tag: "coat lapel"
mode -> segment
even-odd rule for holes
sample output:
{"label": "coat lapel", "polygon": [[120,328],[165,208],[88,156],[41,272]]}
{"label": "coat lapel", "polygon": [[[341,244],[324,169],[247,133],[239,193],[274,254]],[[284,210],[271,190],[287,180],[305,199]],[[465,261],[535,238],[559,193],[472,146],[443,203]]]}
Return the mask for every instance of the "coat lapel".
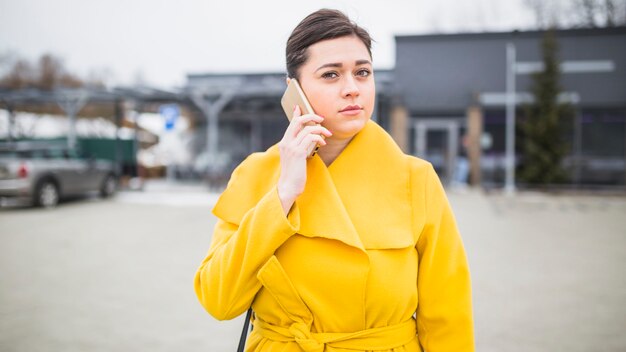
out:
{"label": "coat lapel", "polygon": [[[370,121],[353,139],[336,160],[328,168],[317,154],[307,161],[307,183],[304,191],[296,201],[297,208],[300,213],[300,225],[299,234],[309,237],[321,237],[340,241],[363,251],[373,248],[399,248],[412,245],[409,193],[409,176],[406,158],[388,134],[374,122]],[[239,224],[245,213],[254,207],[262,197],[276,185],[280,170],[280,159],[277,146],[273,146],[264,153],[259,153],[249,158],[234,172],[227,188],[221,196],[213,210],[214,214],[226,221]]]}
{"label": "coat lapel", "polygon": [[307,161],[307,181],[304,192],[295,202],[300,213],[300,227],[299,234],[309,237],[322,237],[341,241],[349,245],[364,250],[363,245],[349,215],[342,202],[327,167],[319,156],[315,156]]}
{"label": "coat lapel", "polygon": [[362,242],[366,249],[402,248],[415,245],[415,237],[412,230],[412,208],[410,200],[411,185],[408,159],[388,133],[375,123],[370,120],[365,128],[356,136],[337,159],[330,165],[328,169],[343,206],[350,218]]}

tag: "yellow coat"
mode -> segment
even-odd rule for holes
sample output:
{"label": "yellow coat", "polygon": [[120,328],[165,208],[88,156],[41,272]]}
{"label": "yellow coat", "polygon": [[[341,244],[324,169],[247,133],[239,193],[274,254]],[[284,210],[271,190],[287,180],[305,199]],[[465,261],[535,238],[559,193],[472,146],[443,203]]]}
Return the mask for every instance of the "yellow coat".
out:
{"label": "yellow coat", "polygon": [[304,351],[308,352],[337,351],[474,351],[470,278],[466,256],[453,215],[438,177],[429,163],[402,153],[387,133],[371,120],[354,138],[334,162],[328,168],[317,155],[307,161],[307,182],[304,192],[297,200],[286,218],[276,190],[281,158],[275,145],[263,153],[252,154],[235,170],[229,184],[212,211],[218,218],[209,252],[195,275],[195,291],[201,303],[211,315],[220,320],[236,318],[252,305],[254,312],[254,328],[247,342],[246,351]]}

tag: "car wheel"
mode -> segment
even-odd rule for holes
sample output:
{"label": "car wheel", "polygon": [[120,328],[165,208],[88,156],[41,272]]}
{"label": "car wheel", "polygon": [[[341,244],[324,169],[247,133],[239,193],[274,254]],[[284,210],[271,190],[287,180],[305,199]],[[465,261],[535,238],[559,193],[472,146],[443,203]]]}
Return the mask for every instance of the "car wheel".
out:
{"label": "car wheel", "polygon": [[115,193],[117,185],[116,178],[112,175],[108,175],[103,182],[101,187],[100,194],[103,198],[107,198],[111,196]]}
{"label": "car wheel", "polygon": [[35,193],[35,204],[47,208],[51,208],[56,206],[59,202],[60,197],[59,190],[58,186],[52,181],[48,180],[43,180],[39,185]]}

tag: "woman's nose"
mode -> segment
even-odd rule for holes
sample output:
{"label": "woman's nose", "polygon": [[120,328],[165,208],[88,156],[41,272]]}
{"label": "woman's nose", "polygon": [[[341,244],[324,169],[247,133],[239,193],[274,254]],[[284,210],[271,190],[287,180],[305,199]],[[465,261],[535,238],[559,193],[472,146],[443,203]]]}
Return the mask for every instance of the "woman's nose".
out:
{"label": "woman's nose", "polygon": [[343,89],[342,96],[347,97],[355,97],[359,95],[359,90],[355,80],[353,77],[347,77],[345,81]]}

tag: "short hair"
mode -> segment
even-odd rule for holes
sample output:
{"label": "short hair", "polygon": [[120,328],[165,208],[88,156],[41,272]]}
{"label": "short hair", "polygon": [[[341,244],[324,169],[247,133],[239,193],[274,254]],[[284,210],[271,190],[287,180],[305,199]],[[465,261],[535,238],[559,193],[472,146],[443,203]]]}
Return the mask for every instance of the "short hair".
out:
{"label": "short hair", "polygon": [[308,59],[308,55],[307,51],[308,47],[320,41],[338,38],[348,36],[355,36],[362,41],[366,47],[371,59],[371,44],[372,40],[369,34],[366,30],[350,20],[345,14],[340,11],[331,9],[320,9],[310,14],[299,23],[292,32],[287,42],[286,49],[286,65],[288,77],[299,79],[299,69]]}

